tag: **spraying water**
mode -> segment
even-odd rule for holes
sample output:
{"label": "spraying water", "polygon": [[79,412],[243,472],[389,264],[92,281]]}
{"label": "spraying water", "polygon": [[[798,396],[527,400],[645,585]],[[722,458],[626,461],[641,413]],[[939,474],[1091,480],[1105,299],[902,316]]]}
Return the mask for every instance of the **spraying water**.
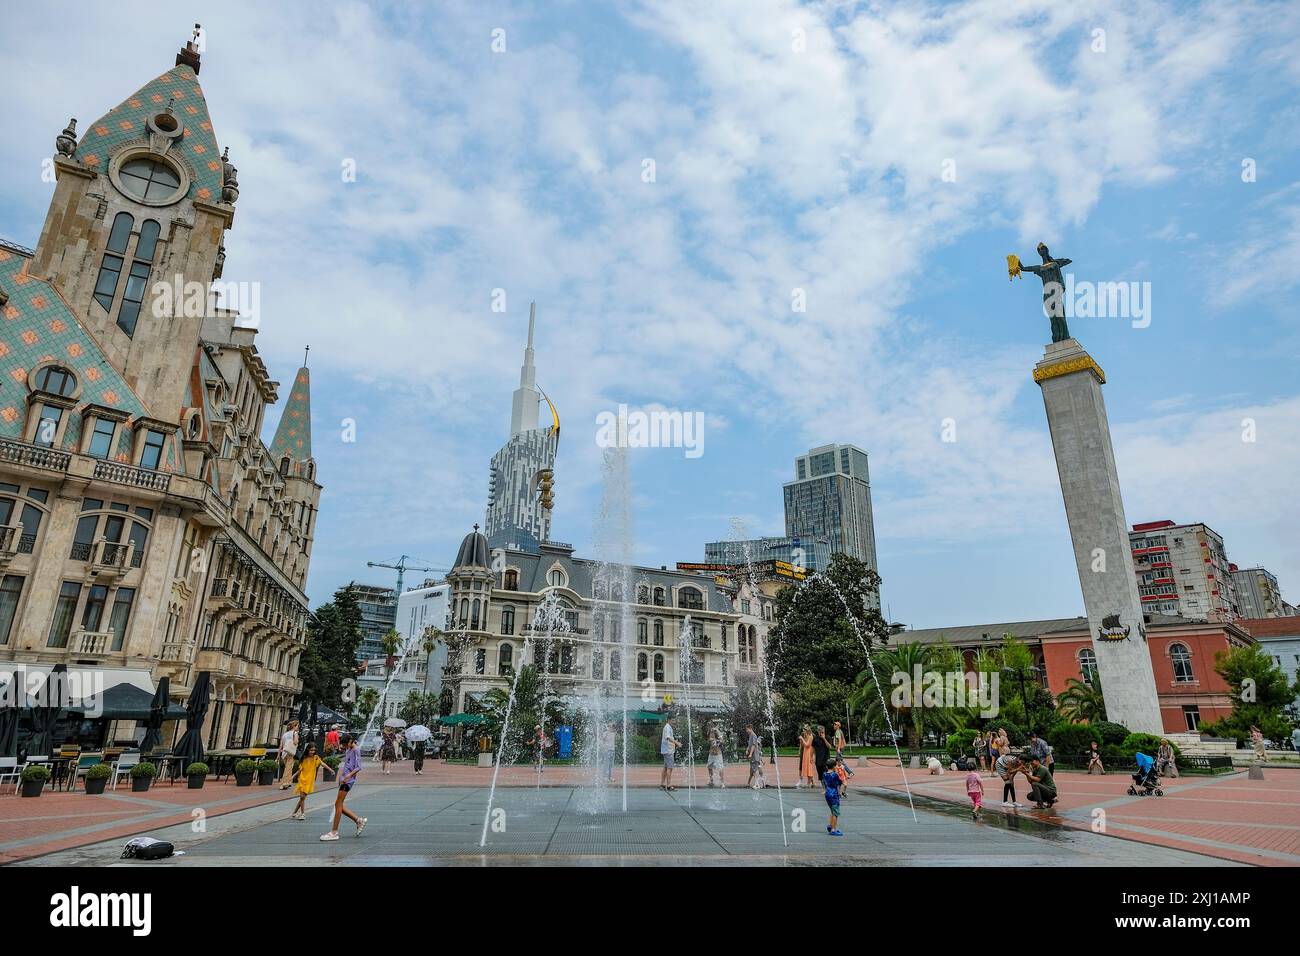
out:
{"label": "spraying water", "polygon": [[[599,580],[605,581],[612,598],[614,585],[618,584],[619,604],[612,619],[618,622],[616,641],[618,649],[610,651],[610,680],[619,679],[621,686],[622,735],[621,759],[622,763],[621,800],[623,813],[627,813],[627,802],[629,725],[628,714],[629,697],[628,674],[631,667],[631,633],[635,623],[633,606],[630,602],[632,586],[632,558],[631,483],[627,447],[605,448],[602,464],[603,490],[600,510],[595,530]],[[619,672],[614,673],[615,654]]]}

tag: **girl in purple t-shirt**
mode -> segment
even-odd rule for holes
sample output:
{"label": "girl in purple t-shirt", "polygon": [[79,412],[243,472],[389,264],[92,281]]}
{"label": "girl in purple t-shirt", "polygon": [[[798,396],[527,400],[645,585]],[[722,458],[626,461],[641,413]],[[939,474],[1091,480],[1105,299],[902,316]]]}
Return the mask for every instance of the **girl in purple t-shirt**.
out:
{"label": "girl in purple t-shirt", "polygon": [[341,742],[345,750],[345,756],[338,773],[338,787],[331,830],[320,837],[320,841],[337,841],[339,837],[338,830],[342,816],[346,816],[356,824],[356,833],[360,836],[368,818],[359,817],[343,805],[344,801],[355,783],[362,767],[359,747],[354,737],[346,735]]}

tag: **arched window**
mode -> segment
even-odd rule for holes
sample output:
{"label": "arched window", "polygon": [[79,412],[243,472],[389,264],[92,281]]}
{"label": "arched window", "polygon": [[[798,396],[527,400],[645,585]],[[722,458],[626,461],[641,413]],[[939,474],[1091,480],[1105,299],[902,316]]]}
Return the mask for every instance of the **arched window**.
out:
{"label": "arched window", "polygon": [[1084,648],[1079,651],[1078,658],[1082,679],[1085,684],[1091,685],[1095,683],[1097,675],[1097,662],[1094,650],[1090,648]]}
{"label": "arched window", "polygon": [[664,634],[663,621],[657,618],[654,622],[654,646],[664,646]]}
{"label": "arched window", "polygon": [[565,575],[562,569],[558,568],[554,568],[548,574],[548,584],[553,587],[561,587],[566,584]]}
{"label": "arched window", "polygon": [[476,598],[472,602],[471,625],[471,629],[478,629],[480,621],[480,600]]}
{"label": "arched window", "polygon": [[648,586],[642,585],[638,587],[637,594],[637,602],[641,604],[649,604],[649,590]]}
{"label": "arched window", "polygon": [[50,365],[41,369],[37,374],[35,382],[37,390],[48,392],[66,397],[71,395],[76,387],[76,376],[68,369],[58,365]]}
{"label": "arched window", "polygon": [[664,672],[664,655],[660,654],[654,654],[654,674],[653,678],[656,683],[663,683],[665,679]]}
{"label": "arched window", "polygon": [[289,472],[290,460],[287,456],[281,458],[279,470],[281,476],[287,477]]}
{"label": "arched window", "polygon": [[1185,645],[1177,643],[1170,646],[1170,656],[1173,666],[1175,682],[1194,682],[1194,677],[1190,652]]}
{"label": "arched window", "polygon": [[591,675],[593,679],[602,679],[604,675],[604,666],[603,668],[604,652],[599,647],[592,650],[592,673]]}
{"label": "arched window", "polygon": [[621,660],[620,651],[611,651],[610,658],[610,665],[609,680],[621,680]]}
{"label": "arched window", "polygon": [[703,609],[703,595],[699,590],[691,587],[687,587],[679,590],[678,595],[678,606],[683,608],[701,610]]}
{"label": "arched window", "polygon": [[612,642],[621,643],[621,621],[619,617],[615,616],[610,619],[609,638]]}
{"label": "arched window", "polygon": [[512,645],[508,644],[502,644],[499,649],[498,664],[498,670],[500,675],[504,675],[508,674],[512,671],[513,649]]}
{"label": "arched window", "polygon": [[468,623],[469,613],[469,603],[467,598],[462,598],[461,602],[460,619],[460,625],[464,626]]}
{"label": "arched window", "polygon": [[504,588],[507,590],[518,591],[519,576],[518,571],[514,569],[508,569],[504,575]]}
{"label": "arched window", "polygon": [[593,595],[596,599],[603,600],[606,596],[606,588],[603,581],[598,580],[593,583]]}
{"label": "arched window", "polygon": [[502,609],[501,628],[501,633],[505,635],[514,635],[515,612],[512,606],[507,605]]}
{"label": "arched window", "polygon": [[637,643],[645,646],[648,642],[648,622],[644,619],[639,619],[637,623]]}
{"label": "arched window", "polygon": [[119,212],[115,217],[97,279],[93,297],[107,313],[111,310],[122,270],[125,253],[133,225],[133,218],[128,212]]}
{"label": "arched window", "polygon": [[654,600],[653,602],[655,606],[665,606],[665,589],[662,587],[656,587],[654,590]]}
{"label": "arched window", "polygon": [[610,586],[610,600],[613,601],[622,602],[624,598],[622,583],[615,581]]}
{"label": "arched window", "polygon": [[637,680],[645,680],[648,676],[648,659],[646,653],[641,653],[637,655]]}
{"label": "arched window", "polygon": [[159,224],[153,220],[146,220],[141,227],[132,265],[130,269],[117,319],[117,326],[129,336],[133,336],[141,306],[144,300],[160,230]]}

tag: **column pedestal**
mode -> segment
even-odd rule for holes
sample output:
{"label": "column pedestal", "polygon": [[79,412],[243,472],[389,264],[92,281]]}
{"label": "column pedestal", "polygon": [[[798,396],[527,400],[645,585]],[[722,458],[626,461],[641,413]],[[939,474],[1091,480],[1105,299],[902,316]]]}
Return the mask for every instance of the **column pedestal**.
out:
{"label": "column pedestal", "polygon": [[1050,344],[1032,374],[1042,391],[1092,641],[1109,720],[1128,726],[1130,731],[1160,735],[1164,731],[1129,543],[1128,532],[1101,386],[1106,381],[1103,371],[1075,339]]}

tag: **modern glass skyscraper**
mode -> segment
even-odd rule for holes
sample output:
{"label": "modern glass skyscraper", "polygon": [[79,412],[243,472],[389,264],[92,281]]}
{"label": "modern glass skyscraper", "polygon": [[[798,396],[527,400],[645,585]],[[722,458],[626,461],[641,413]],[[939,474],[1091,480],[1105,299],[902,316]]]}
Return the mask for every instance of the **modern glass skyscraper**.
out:
{"label": "modern glass skyscraper", "polygon": [[831,553],[843,553],[861,560],[874,570],[878,570],[868,469],[868,455],[853,445],[828,445],[815,448],[795,461],[796,479],[783,485],[786,529],[786,536],[791,539],[829,539]]}

